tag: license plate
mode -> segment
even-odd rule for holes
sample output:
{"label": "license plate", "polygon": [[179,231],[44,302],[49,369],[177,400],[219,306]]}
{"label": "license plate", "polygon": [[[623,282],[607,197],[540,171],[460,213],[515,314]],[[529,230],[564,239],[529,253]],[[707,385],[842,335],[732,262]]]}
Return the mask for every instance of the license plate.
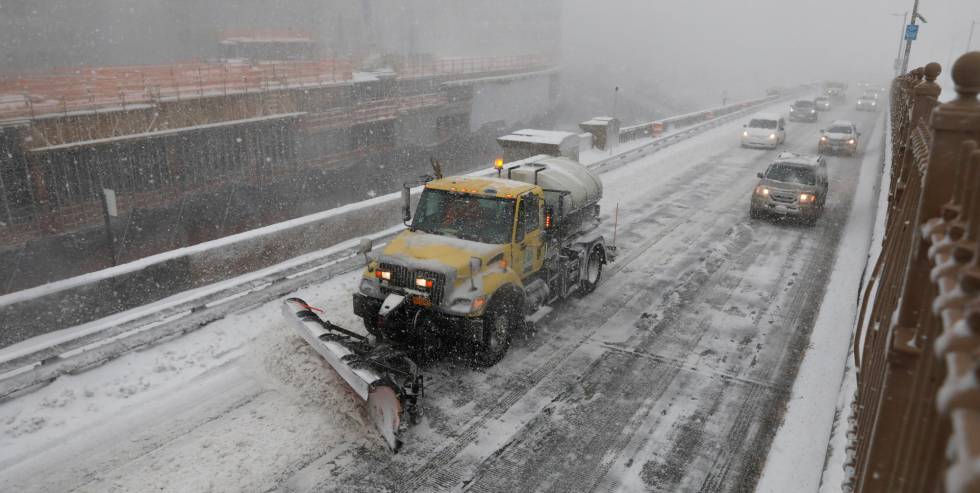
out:
{"label": "license plate", "polygon": [[432,301],[428,298],[422,296],[414,295],[411,299],[412,303],[419,306],[426,307],[432,307]]}

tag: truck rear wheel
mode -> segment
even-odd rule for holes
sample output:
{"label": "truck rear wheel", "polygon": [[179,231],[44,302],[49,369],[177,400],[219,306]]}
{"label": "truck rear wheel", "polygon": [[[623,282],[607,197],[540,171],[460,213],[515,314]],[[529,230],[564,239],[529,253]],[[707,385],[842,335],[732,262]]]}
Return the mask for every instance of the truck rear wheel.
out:
{"label": "truck rear wheel", "polygon": [[516,302],[507,299],[495,301],[483,316],[483,339],[477,347],[474,362],[480,367],[491,367],[503,358],[509,348],[511,340],[511,335],[518,325],[522,311]]}
{"label": "truck rear wheel", "polygon": [[582,296],[589,294],[595,290],[601,279],[603,264],[603,252],[601,246],[596,245],[592,250],[589,255],[584,275],[580,282],[579,293]]}

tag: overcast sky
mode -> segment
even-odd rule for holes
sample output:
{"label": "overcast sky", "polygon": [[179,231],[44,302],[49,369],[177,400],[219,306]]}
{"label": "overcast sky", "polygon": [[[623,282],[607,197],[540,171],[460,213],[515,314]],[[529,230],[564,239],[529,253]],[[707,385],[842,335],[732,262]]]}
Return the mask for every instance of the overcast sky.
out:
{"label": "overcast sky", "polygon": [[[608,81],[629,90],[652,74],[667,88],[680,92],[701,93],[719,99],[726,88],[732,97],[757,97],[766,87],[815,79],[838,78],[853,81],[868,79],[884,84],[892,74],[892,63],[898,51],[903,12],[912,10],[913,0],[678,0],[672,1],[626,0],[566,0],[564,11],[565,58],[575,58],[584,65],[598,61],[614,67],[618,80]],[[919,39],[913,44],[910,68],[934,60],[944,65],[965,51],[971,18],[980,20],[980,0],[921,0],[920,11],[929,22],[920,28]],[[974,32],[973,49],[980,49],[980,26]],[[943,80],[945,87],[952,92],[948,79]]]}

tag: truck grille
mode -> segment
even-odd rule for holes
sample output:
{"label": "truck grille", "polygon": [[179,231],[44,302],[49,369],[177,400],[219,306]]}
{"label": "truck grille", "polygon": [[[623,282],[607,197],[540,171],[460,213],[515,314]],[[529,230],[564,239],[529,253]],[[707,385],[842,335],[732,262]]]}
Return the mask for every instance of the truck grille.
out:
{"label": "truck grille", "polygon": [[770,196],[773,201],[779,203],[790,204],[796,202],[796,194],[791,194],[780,192],[771,192]]}
{"label": "truck grille", "polygon": [[413,287],[414,281],[409,269],[403,266],[393,264],[381,263],[379,266],[380,270],[388,271],[392,272],[391,277],[390,285],[400,287],[404,287],[408,288]]}
{"label": "truck grille", "polygon": [[440,273],[424,270],[420,270],[413,272],[404,266],[386,263],[380,263],[379,270],[390,271],[392,274],[389,286],[394,287],[407,288],[415,290],[420,290],[415,284],[415,278],[420,277],[433,280],[433,287],[430,292],[430,297],[434,304],[438,304],[442,301],[445,290],[445,276]]}

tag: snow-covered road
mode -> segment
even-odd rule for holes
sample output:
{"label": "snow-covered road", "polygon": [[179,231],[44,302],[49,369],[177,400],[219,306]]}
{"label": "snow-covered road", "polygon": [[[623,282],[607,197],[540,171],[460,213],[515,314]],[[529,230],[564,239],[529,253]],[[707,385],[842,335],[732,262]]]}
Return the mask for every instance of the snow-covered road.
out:
{"label": "snow-covered road", "polygon": [[[330,370],[280,320],[277,302],[217,321],[200,330],[123,357],[82,374],[66,376],[37,391],[0,405],[0,491],[264,491],[269,489],[343,491],[640,491],[744,491],[752,488],[760,472],[812,327],[855,187],[861,158],[830,157],[831,193],[826,214],[814,228],[748,219],[748,199],[756,177],[779,152],[738,148],[740,119],[603,175],[606,220],[619,204],[618,261],[608,266],[603,284],[591,296],[562,305],[540,324],[536,336],[517,342],[503,361],[485,372],[450,359],[427,367],[426,417],[407,433],[401,454],[390,456]],[[351,312],[350,297],[360,273],[352,272],[296,293],[321,307],[340,325],[359,327]],[[868,137],[877,115],[841,108],[824,115],[818,124],[789,123],[786,149],[813,153],[819,132],[831,119],[850,117]],[[879,152],[880,144],[865,140],[861,151]]]}

